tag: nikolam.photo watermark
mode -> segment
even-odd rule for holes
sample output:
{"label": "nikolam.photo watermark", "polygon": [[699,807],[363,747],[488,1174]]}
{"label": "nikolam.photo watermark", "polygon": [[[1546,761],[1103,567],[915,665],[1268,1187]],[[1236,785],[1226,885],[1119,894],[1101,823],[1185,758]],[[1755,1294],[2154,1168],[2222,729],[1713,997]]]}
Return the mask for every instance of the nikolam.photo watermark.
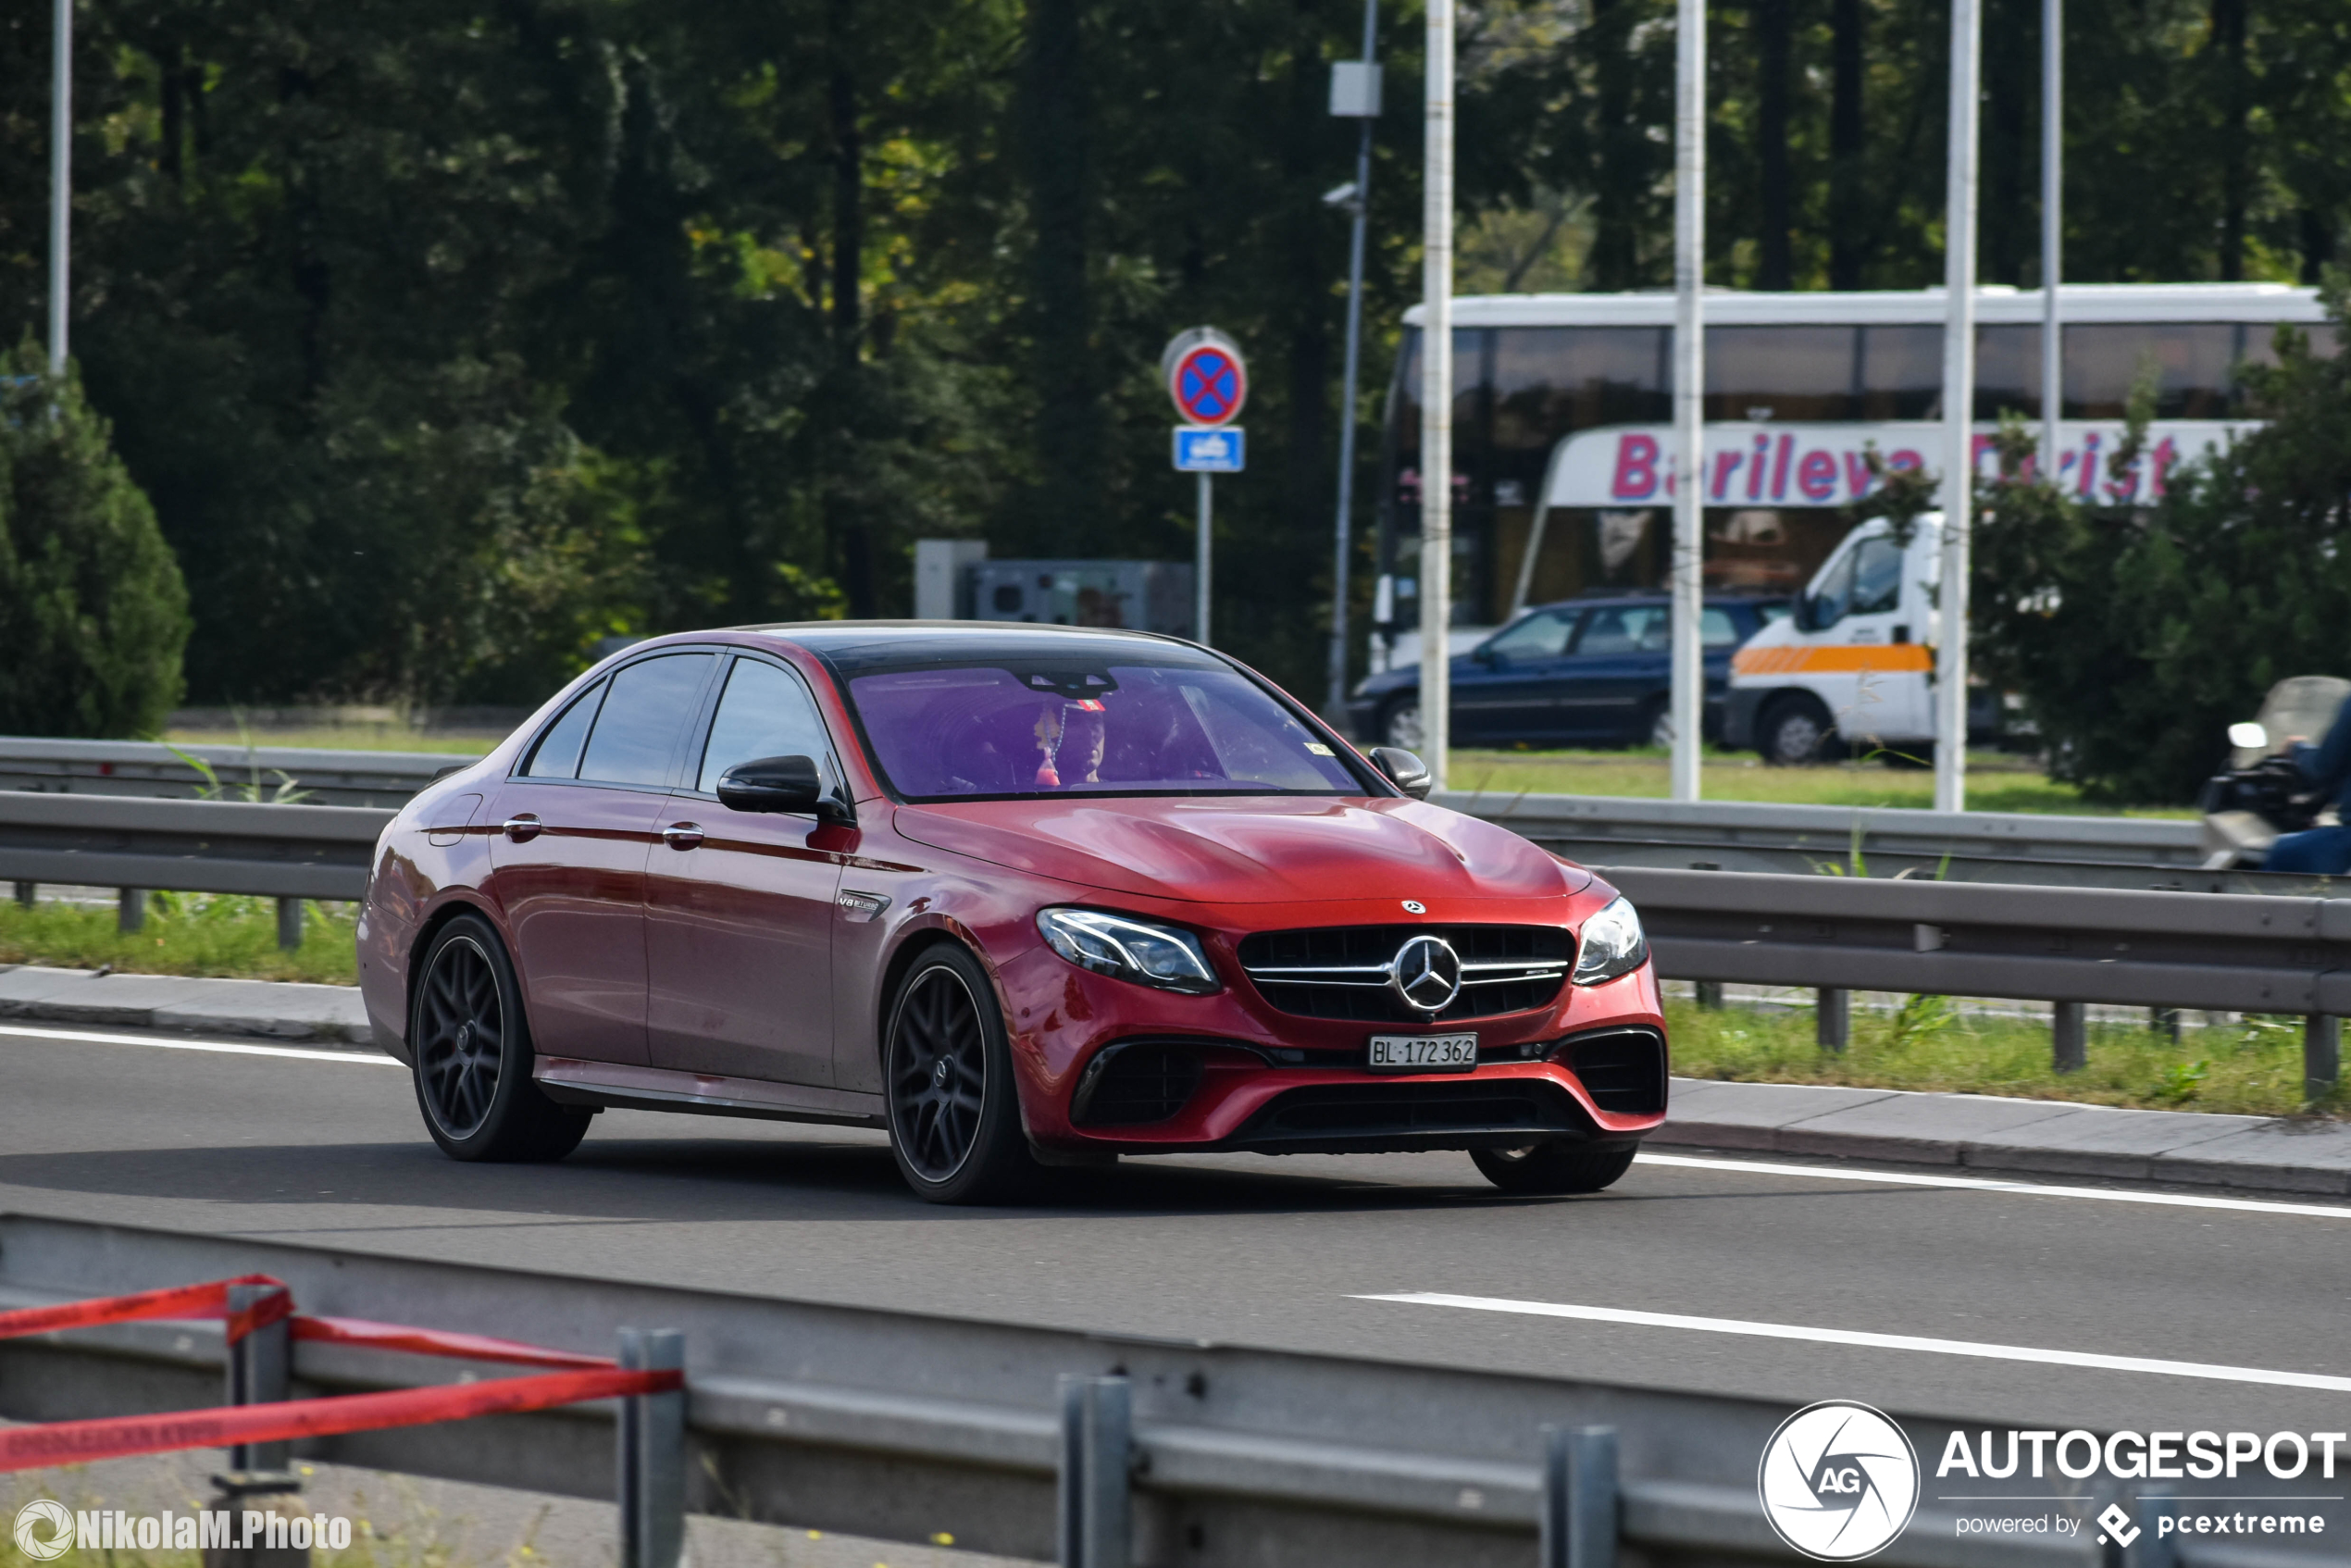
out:
{"label": "nikolam.photo watermark", "polygon": [[76,1550],[88,1552],[274,1549],[348,1549],[353,1539],[353,1521],[342,1515],[292,1515],[255,1510],[209,1510],[137,1513],[116,1510],[74,1510],[52,1499],[35,1499],[19,1509],[13,1524],[17,1549],[31,1561],[50,1562]]}

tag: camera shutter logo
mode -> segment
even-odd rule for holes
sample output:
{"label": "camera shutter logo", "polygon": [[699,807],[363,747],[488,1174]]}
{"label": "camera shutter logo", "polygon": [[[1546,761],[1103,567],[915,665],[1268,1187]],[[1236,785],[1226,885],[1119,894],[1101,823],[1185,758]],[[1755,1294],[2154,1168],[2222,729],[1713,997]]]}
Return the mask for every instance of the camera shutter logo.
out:
{"label": "camera shutter logo", "polygon": [[1852,1562],[1873,1555],[1896,1539],[1909,1524],[1918,1502],[1921,1473],[1916,1452],[1900,1427],[1882,1412],[1864,1404],[1831,1400],[1806,1407],[1785,1421],[1767,1442],[1759,1469],[1759,1492],[1767,1519],[1777,1535],[1795,1550],[1821,1562]]}
{"label": "camera shutter logo", "polygon": [[16,1546],[28,1559],[45,1562],[61,1557],[73,1545],[75,1525],[72,1514],[64,1505],[52,1500],[39,1499],[26,1504],[16,1514],[14,1533]]}

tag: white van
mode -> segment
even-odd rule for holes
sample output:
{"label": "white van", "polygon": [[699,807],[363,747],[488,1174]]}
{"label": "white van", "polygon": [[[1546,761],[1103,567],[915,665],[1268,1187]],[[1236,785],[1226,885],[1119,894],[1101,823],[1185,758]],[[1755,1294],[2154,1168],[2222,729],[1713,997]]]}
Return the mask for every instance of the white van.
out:
{"label": "white van", "polygon": [[[1797,765],[1846,751],[1857,755],[1881,751],[1896,761],[1928,762],[1934,743],[1934,652],[1939,630],[1934,592],[1939,578],[1940,512],[1929,512],[1915,519],[1907,549],[1896,541],[1888,519],[1874,519],[1852,529],[1817,572],[1789,615],[1764,627],[1733,657],[1723,736],[1725,745],[1755,748],[1769,764]],[[1996,729],[1997,706],[1986,690],[1970,693],[1970,741],[1989,740]]]}

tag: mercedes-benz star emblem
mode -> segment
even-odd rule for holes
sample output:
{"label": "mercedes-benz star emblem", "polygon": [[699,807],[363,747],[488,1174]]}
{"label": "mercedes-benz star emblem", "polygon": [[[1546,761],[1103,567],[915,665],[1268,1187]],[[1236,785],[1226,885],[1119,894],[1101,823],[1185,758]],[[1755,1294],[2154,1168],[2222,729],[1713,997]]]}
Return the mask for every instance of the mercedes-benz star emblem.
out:
{"label": "mercedes-benz star emblem", "polygon": [[1444,940],[1428,934],[1411,937],[1398,952],[1389,968],[1388,987],[1409,1008],[1431,1017],[1443,1012],[1453,1002],[1461,988],[1462,966],[1458,954]]}
{"label": "mercedes-benz star emblem", "polygon": [[1416,915],[1426,914],[1426,909],[1424,903],[1416,900],[1401,900],[1403,910],[1407,913]]}

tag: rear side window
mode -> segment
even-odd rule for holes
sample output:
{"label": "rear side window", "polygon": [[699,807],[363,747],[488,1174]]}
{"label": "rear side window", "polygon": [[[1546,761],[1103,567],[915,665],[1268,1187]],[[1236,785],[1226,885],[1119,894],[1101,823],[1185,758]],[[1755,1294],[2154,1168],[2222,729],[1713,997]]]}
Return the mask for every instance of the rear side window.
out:
{"label": "rear side window", "polygon": [[808,693],[795,677],[775,666],[753,659],[738,659],[719,703],[703,759],[697,788],[703,792],[714,791],[724,772],[745,762],[775,756],[805,755],[818,762],[820,773],[827,766],[830,752],[829,738]]}
{"label": "rear side window", "polygon": [[1663,604],[1596,609],[1590,613],[1575,650],[1580,654],[1600,655],[1668,651],[1667,611]]}
{"label": "rear side window", "polygon": [[699,653],[656,656],[628,666],[612,677],[610,691],[591,733],[578,776],[586,780],[666,788],[681,730],[691,718],[715,655]]}
{"label": "rear side window", "polygon": [[1727,611],[1717,608],[1707,608],[1701,614],[1701,643],[1707,648],[1735,647],[1741,640],[1736,625]]}
{"label": "rear side window", "polygon": [[1559,657],[1565,650],[1574,622],[1550,612],[1536,612],[1497,635],[1486,645],[1488,655],[1503,663],[1529,663]]}
{"label": "rear side window", "polygon": [[569,778],[577,776],[582,748],[606,687],[600,681],[574,701],[541,738],[523,769],[524,777]]}

